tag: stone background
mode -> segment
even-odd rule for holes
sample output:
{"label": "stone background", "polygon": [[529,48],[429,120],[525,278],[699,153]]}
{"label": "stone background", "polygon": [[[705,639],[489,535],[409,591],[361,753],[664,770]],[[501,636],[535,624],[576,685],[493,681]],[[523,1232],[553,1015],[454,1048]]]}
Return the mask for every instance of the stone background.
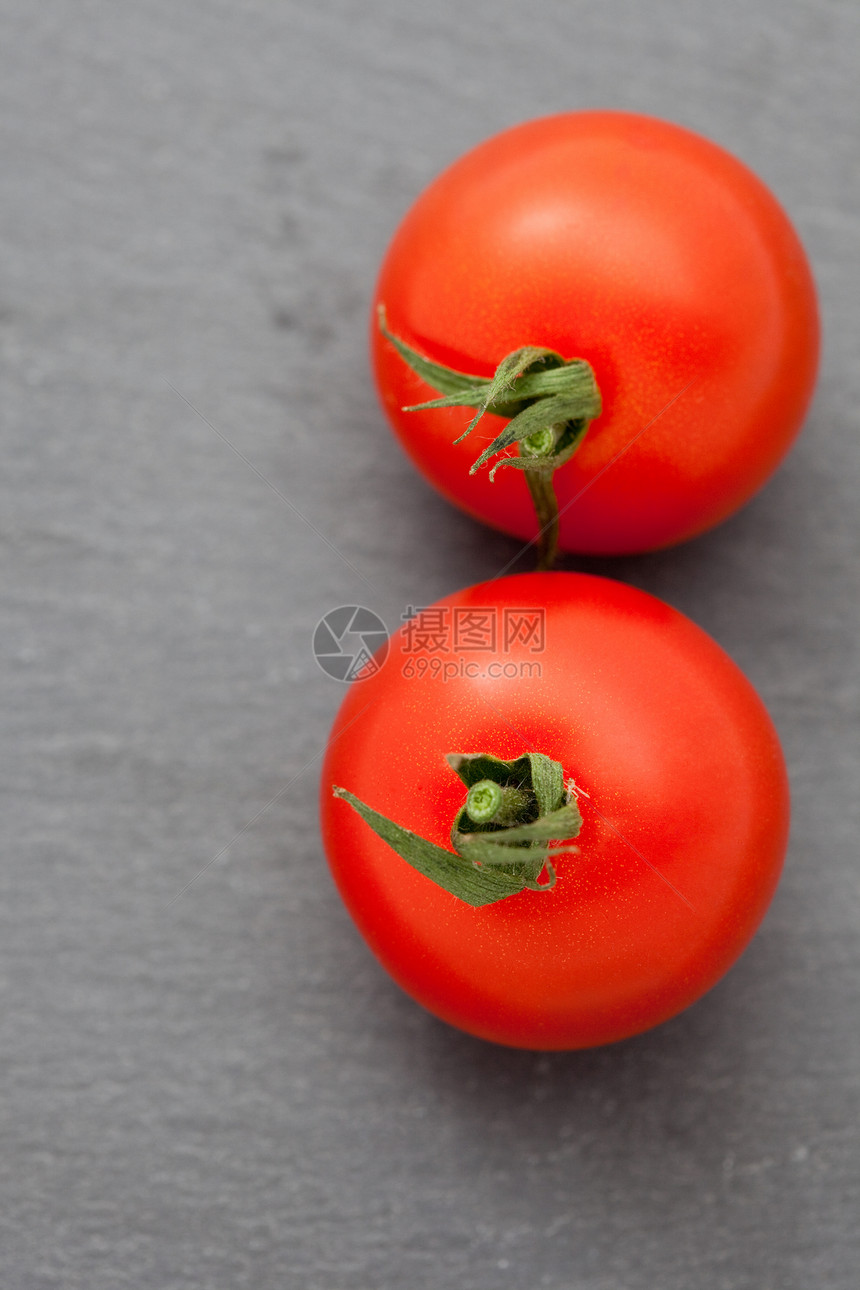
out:
{"label": "stone background", "polygon": [[[2,0],[0,271],[4,723],[0,937],[0,1283],[11,1290],[539,1290],[850,1290],[858,1267],[858,587],[860,203],[860,11],[853,0],[499,1],[263,1]],[[643,110],[700,130],[749,162],[780,196],[808,246],[821,291],[826,346],[819,390],[806,431],[781,471],[742,515],[679,550],[630,560],[572,562],[641,585],[687,612],[717,638],[757,684],[783,736],[794,789],[794,828],[785,879],[762,930],[743,960],[707,998],[662,1029],[604,1050],[547,1056],[495,1048],[448,1029],[402,996],[371,958],[339,903],[320,852],[315,805],[319,756],[342,693],[314,664],[312,627],[330,607],[360,601],[395,626],[404,609],[492,575],[518,548],[451,509],[418,478],[389,438],[366,372],[366,306],[381,254],[407,204],[444,165],[486,136],[527,117],[593,105]]]}

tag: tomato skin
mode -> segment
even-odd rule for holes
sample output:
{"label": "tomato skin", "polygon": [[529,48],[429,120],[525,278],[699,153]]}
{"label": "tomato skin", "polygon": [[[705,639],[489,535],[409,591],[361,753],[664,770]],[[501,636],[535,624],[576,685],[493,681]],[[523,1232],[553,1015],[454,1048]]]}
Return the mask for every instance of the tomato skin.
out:
{"label": "tomato skin", "polygon": [[601,111],[564,114],[523,124],[492,138],[454,163],[423,192],[401,223],[382,263],[371,319],[374,370],[382,404],[398,437],[417,466],[444,495],[479,519],[524,539],[534,538],[536,526],[525,481],[516,471],[468,473],[470,464],[504,423],[488,417],[471,437],[455,445],[472,414],[459,408],[407,413],[402,408],[434,396],[377,330],[376,307],[384,302],[390,330],[427,357],[463,371],[489,377],[502,356],[527,343],[591,362],[603,396],[603,409],[575,457],[556,473],[563,549],[600,554],[632,553],[676,544],[717,524],[749,500],[779,464],[799,430],[808,406],[818,365],[819,329],[815,289],[805,253],[781,206],[756,175],[723,149],[682,127],[635,114]]}
{"label": "tomato skin", "polygon": [[[469,588],[438,603],[445,609],[545,607],[545,649],[537,655],[522,641],[495,658],[509,664],[540,663],[541,674],[501,678],[449,674],[449,679],[404,677],[403,666],[412,659],[404,629],[394,635],[388,660],[374,677],[350,687],[334,725],[322,775],[322,821],[325,846],[339,891],[370,948],[405,991],[442,1019],[484,1039],[528,1049],[572,1049],[609,1043],[652,1027],[681,1011],[708,990],[734,962],[756,930],[778,881],[787,841],[789,801],[785,766],[776,732],[755,690],[719,646],[682,614],[644,592],[589,574],[518,575]],[[527,891],[483,908],[471,908],[410,868],[330,788],[337,784],[412,831],[450,850],[449,829],[465,791],[444,760],[448,752],[489,752],[507,760],[531,749],[557,759],[583,792],[580,854],[558,857],[556,886],[547,894]],[[486,667],[494,656],[471,654],[465,660]],[[454,650],[444,657],[456,672]]]}

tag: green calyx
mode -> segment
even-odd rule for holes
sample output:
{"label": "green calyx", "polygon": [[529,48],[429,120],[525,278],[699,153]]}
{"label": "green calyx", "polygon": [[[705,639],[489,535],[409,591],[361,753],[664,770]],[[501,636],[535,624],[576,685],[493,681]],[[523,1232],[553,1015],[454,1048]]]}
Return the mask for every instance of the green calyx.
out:
{"label": "green calyx", "polygon": [[450,754],[446,760],[468,789],[466,801],[458,811],[451,828],[452,852],[416,835],[366,805],[346,789],[333,787],[333,795],[347,801],[378,836],[419,872],[474,908],[492,903],[524,890],[549,891],[555,883],[555,872],[549,856],[579,851],[575,846],[549,847],[550,842],[569,841],[578,835],[582,821],[575,797],[566,789],[561,764],[540,753],[529,753],[508,762],[486,754]]}
{"label": "green calyx", "polygon": [[404,412],[454,407],[476,408],[475,415],[457,442],[469,435],[486,412],[508,419],[507,424],[475,461],[469,471],[472,475],[500,454],[516,446],[518,455],[503,455],[490,468],[490,479],[503,467],[524,471],[538,519],[538,569],[551,568],[558,546],[558,506],[552,482],[553,472],[570,459],[584,438],[590,423],[601,411],[601,395],[590,363],[577,358],[566,360],[553,350],[524,345],[502,358],[492,378],[477,377],[435,363],[418,353],[388,330],[384,306],[379,306],[378,319],[381,332],[420,379],[440,393],[439,398],[405,408]]}

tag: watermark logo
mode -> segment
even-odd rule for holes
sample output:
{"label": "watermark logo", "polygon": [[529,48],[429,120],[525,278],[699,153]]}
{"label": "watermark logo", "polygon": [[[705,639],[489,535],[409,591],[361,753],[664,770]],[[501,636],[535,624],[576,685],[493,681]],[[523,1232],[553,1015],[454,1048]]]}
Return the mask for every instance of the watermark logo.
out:
{"label": "watermark logo", "polygon": [[[401,617],[403,625],[396,639],[404,679],[431,677],[447,682],[456,678],[520,680],[542,677],[541,657],[546,645],[546,612],[544,607],[434,605],[427,607],[408,606]],[[345,684],[370,678],[384,666],[391,648],[385,624],[371,609],[352,605],[331,610],[317,624],[313,638],[313,653],[322,671]]]}
{"label": "watermark logo", "polygon": [[401,653],[405,658],[400,671],[405,679],[429,677],[446,681],[458,678],[529,679],[542,677],[542,668],[538,659],[522,655],[541,655],[545,648],[546,615],[544,607],[454,606],[437,605],[423,608],[409,607],[403,617]]}
{"label": "watermark logo", "polygon": [[404,625],[402,630],[404,654],[510,653],[517,645],[532,654],[542,654],[545,648],[546,607],[513,607],[435,606],[422,608],[408,607],[402,618]]}
{"label": "watermark logo", "polygon": [[313,638],[313,652],[317,662],[324,672],[338,681],[349,683],[367,679],[381,669],[388,655],[389,639],[385,623],[373,612],[363,606],[340,606],[328,612],[316,626]]}

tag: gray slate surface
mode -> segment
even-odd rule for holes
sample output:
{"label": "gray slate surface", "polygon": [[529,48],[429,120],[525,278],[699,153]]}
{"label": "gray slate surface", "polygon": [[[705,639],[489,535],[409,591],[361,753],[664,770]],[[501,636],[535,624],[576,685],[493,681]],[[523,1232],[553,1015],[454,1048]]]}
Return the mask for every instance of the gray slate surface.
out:
{"label": "gray slate surface", "polygon": [[[9,1290],[282,1290],[795,1290],[855,1287],[858,1261],[858,581],[860,205],[860,14],[853,0],[685,0],[513,3],[392,0],[293,2],[4,0],[0,118],[3,151],[0,250],[4,728],[0,1052],[0,1284]],[[365,367],[365,309],[379,260],[398,219],[425,182],[469,146],[519,119],[588,105],[640,109],[699,129],[748,161],[779,194],[807,243],[821,289],[827,350],[808,429],[785,466],[745,513],[684,549],[634,560],[578,562],[649,589],[693,616],[727,648],[761,690],[783,736],[794,786],[794,832],[785,880],[761,933],[736,970],[705,1000],[662,1029],[603,1051],[545,1056],[493,1048],[444,1027],[403,997],[371,959],[337,900],[320,853],[315,809],[318,757],[342,692],[314,664],[309,633],[327,609],[359,600],[395,626],[403,609],[495,573],[517,548],[450,509],[410,470],[383,426]]]}

